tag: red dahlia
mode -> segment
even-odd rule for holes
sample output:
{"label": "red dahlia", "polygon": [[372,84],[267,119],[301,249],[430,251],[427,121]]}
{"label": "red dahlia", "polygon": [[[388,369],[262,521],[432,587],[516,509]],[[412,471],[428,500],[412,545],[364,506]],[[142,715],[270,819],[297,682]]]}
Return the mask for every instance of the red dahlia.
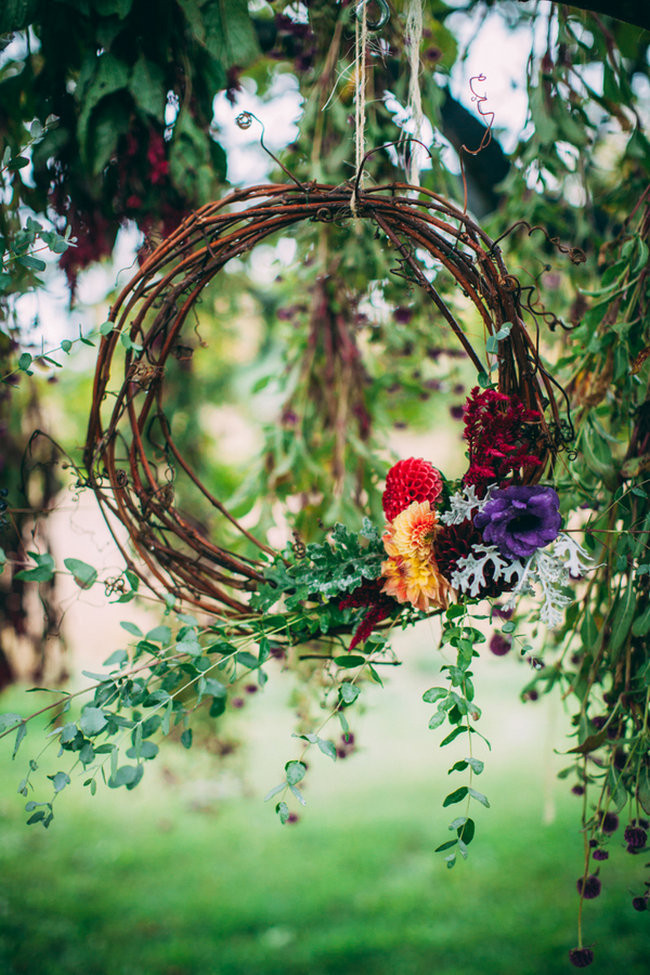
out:
{"label": "red dahlia", "polygon": [[389,470],[386,480],[386,485],[383,496],[383,506],[386,519],[390,522],[401,512],[407,508],[411,503],[429,501],[432,506],[442,492],[443,482],[439,471],[429,462],[420,458],[409,458],[398,462]]}

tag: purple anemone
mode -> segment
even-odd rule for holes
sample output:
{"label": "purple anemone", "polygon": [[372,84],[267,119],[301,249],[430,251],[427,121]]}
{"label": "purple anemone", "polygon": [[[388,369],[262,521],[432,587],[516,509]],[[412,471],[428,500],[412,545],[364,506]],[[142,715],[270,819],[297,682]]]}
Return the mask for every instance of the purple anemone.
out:
{"label": "purple anemone", "polygon": [[544,547],[556,538],[560,529],[559,496],[553,488],[534,486],[509,486],[493,490],[489,500],[474,519],[474,525],[482,532],[484,543],[495,545],[504,557],[510,559],[527,559],[538,549]]}

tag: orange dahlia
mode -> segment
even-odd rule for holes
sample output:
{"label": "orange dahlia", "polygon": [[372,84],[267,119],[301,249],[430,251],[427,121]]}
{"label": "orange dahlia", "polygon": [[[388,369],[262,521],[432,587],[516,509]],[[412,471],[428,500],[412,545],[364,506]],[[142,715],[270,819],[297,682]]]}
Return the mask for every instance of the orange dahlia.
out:
{"label": "orange dahlia", "polygon": [[397,515],[387,527],[383,535],[384,547],[389,558],[382,564],[383,592],[402,603],[409,602],[420,611],[427,611],[431,608],[445,608],[448,604],[449,583],[440,573],[435,559],[434,540],[438,530],[437,515],[428,501],[415,501]]}

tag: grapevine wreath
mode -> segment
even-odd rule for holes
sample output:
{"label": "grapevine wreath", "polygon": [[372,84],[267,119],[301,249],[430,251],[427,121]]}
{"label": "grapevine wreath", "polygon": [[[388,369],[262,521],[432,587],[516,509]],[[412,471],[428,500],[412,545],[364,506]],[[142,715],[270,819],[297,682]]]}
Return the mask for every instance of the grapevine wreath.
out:
{"label": "grapevine wreath", "polygon": [[[279,610],[288,619],[286,636],[294,642],[336,630],[353,632],[351,647],[361,646],[376,624],[407,612],[409,618],[446,608],[453,599],[529,591],[532,583],[542,585],[542,619],[553,624],[569,598],[561,591],[569,572],[579,571],[579,555],[568,535],[559,535],[558,497],[552,488],[537,485],[563,438],[555,382],[539,361],[536,343],[524,324],[517,280],[508,274],[499,249],[467,214],[430,191],[399,185],[362,189],[356,185],[268,185],[238,191],[193,213],[147,259],[113,305],[99,353],[85,456],[90,482],[104,511],[127,527],[137,559],[132,558],[115,535],[129,566],[151,587],[244,628]],[[396,262],[395,271],[426,291],[433,314],[447,324],[476,368],[484,388],[475,387],[465,407],[465,430],[470,464],[460,484],[451,485],[426,461],[414,459],[399,462],[389,473],[383,503],[388,525],[383,537],[368,525],[358,538],[341,526],[319,546],[297,558],[295,548],[279,554],[251,534],[199,479],[177,447],[165,411],[165,369],[178,352],[193,309],[204,289],[232,259],[246,254],[265,239],[302,221],[351,223],[370,220]],[[189,479],[228,527],[246,540],[247,556],[206,535],[174,505],[174,483],[181,475]],[[446,271],[475,307],[487,334],[486,361],[475,351],[425,266],[426,256]],[[121,387],[106,397],[118,365],[118,349],[124,354]],[[320,580],[313,577],[320,558],[323,568]],[[310,590],[301,583],[307,565]],[[495,381],[488,375],[496,362]]]}

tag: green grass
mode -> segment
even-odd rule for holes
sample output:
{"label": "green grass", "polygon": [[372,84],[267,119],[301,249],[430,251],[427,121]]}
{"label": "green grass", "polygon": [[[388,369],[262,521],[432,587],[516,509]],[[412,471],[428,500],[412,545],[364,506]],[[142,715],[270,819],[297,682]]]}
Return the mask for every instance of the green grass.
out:
{"label": "green grass", "polygon": [[[521,673],[489,660],[481,679],[486,728],[494,747],[477,786],[491,797],[492,809],[476,806],[477,834],[468,859],[449,872],[433,848],[449,836],[445,826],[461,807],[441,809],[441,797],[464,780],[447,777],[446,770],[466,746],[439,756],[436,735],[426,730],[428,707],[418,703],[432,676],[412,658],[410,667],[393,679],[393,693],[363,690],[370,711],[355,726],[362,746],[358,755],[335,765],[317,752],[306,780],[307,808],[298,825],[282,827],[260,797],[278,780],[282,763],[292,756],[291,719],[272,685],[242,713],[241,723],[253,727],[240,781],[231,774],[219,798],[211,790],[218,777],[206,758],[173,746],[164,750],[132,794],[100,788],[94,799],[76,782],[61,793],[50,830],[26,826],[22,799],[14,791],[40,738],[31,731],[13,764],[6,739],[0,745],[0,975],[431,975],[553,975],[570,972],[567,951],[576,943],[577,877],[582,873],[579,802],[544,764],[562,738],[561,715],[541,701],[536,710],[518,705],[511,684],[521,683]],[[642,889],[644,859],[628,856],[618,842],[601,870],[603,893],[585,906],[585,941],[596,945],[595,975],[649,975],[650,915],[633,911],[630,897]],[[558,810],[552,826],[540,824],[550,789]],[[2,710],[22,710],[16,693],[2,701]]]}
{"label": "green grass", "polygon": [[[224,800],[210,813],[195,811],[153,775],[141,795],[103,794],[102,801],[77,798],[60,811],[49,831],[24,827],[21,805],[5,796],[0,807],[5,825],[0,850],[0,971],[5,975],[225,975],[326,975],[349,972],[358,975],[460,975],[470,971],[526,975],[568,971],[567,951],[575,942],[575,879],[579,872],[580,842],[575,836],[573,856],[567,857],[567,840],[575,829],[570,801],[565,802],[553,827],[540,827],[532,782],[523,783],[515,815],[480,811],[480,830],[469,861],[448,872],[431,850],[440,837],[433,828],[432,788],[413,784],[394,791],[363,790],[319,802],[298,825],[282,828],[258,801]],[[649,917],[632,911],[626,887],[642,866],[621,855],[605,865],[603,894],[585,909],[589,940],[598,942],[596,972],[648,975]]]}

